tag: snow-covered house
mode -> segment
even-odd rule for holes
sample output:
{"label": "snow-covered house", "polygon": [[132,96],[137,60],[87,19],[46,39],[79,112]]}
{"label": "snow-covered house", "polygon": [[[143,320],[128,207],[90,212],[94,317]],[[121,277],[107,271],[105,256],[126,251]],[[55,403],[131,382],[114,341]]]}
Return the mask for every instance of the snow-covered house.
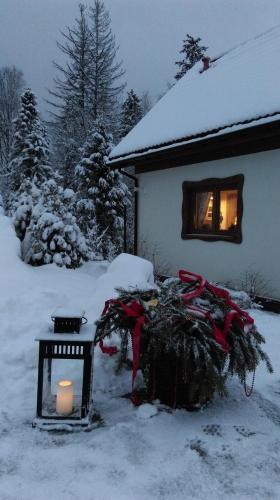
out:
{"label": "snow-covered house", "polygon": [[145,241],[151,251],[157,245],[164,261],[169,263],[169,274],[176,274],[178,269],[183,268],[202,274],[211,280],[223,282],[241,280],[248,273],[259,273],[266,282],[271,297],[280,298],[280,60],[280,26],[238,46],[219,57],[210,60],[209,69],[207,60],[199,62],[177,83],[112,151],[110,159],[112,167],[120,168],[133,167],[139,180],[138,223],[138,242]]}

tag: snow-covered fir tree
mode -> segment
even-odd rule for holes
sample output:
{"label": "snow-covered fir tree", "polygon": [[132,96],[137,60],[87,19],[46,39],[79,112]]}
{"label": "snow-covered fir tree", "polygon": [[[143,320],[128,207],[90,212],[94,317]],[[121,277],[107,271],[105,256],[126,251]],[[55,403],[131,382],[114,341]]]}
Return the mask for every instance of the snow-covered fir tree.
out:
{"label": "snow-covered fir tree", "polygon": [[177,61],[175,64],[179,66],[179,69],[174,79],[179,80],[183,76],[193,67],[195,63],[202,59],[208,47],[200,45],[201,37],[195,38],[190,35],[188,33],[183,41],[183,45],[182,49],[179,53],[183,54],[183,58],[181,61]]}
{"label": "snow-covered fir tree", "polygon": [[127,97],[122,106],[121,116],[120,131],[120,136],[121,138],[127,135],[132,128],[139,122],[143,115],[143,109],[142,111],[141,101],[132,88],[127,94]]}
{"label": "snow-covered fir tree", "polygon": [[13,66],[7,66],[0,68],[0,191],[5,198],[6,194],[8,177],[8,166],[10,158],[14,132],[14,121],[19,112],[20,104],[20,95],[22,94],[24,83],[23,73],[17,68]]}
{"label": "snow-covered fir tree", "polygon": [[111,23],[109,14],[101,0],[95,0],[92,7],[88,9],[83,4],[79,4],[79,14],[73,27],[68,27],[62,33],[63,41],[57,45],[66,58],[65,65],[55,63],[57,75],[54,81],[54,89],[50,91],[50,101],[52,118],[52,131],[54,139],[55,155],[56,162],[59,166],[61,174],[65,176],[65,169],[74,168],[80,159],[73,154],[72,144],[74,143],[77,153],[84,143],[96,119],[101,119],[111,131],[117,130],[118,108],[119,97],[125,87],[121,80],[124,74],[122,63],[117,60],[118,49],[111,28]]}
{"label": "snow-covered fir tree", "polygon": [[62,150],[61,154],[63,157],[63,142],[67,142],[67,138],[75,142],[79,147],[85,141],[91,121],[92,105],[90,96],[92,87],[91,76],[92,57],[91,36],[86,14],[86,6],[80,3],[79,8],[79,16],[76,18],[74,27],[68,27],[62,33],[63,41],[57,43],[58,48],[66,57],[66,64],[63,66],[55,62],[54,65],[58,73],[54,80],[54,90],[49,91],[51,97],[49,102],[52,107],[53,125],[55,134],[59,143],[58,148]]}
{"label": "snow-covered fir tree", "polygon": [[16,130],[12,156],[9,168],[10,174],[10,191],[7,205],[10,213],[13,217],[16,230],[20,239],[23,240],[31,218],[32,208],[37,202],[40,197],[40,192],[41,186],[45,180],[49,179],[53,174],[52,168],[49,164],[49,148],[45,130],[39,119],[36,103],[35,95],[28,89],[22,96],[22,106],[19,117],[16,122]]}
{"label": "snow-covered fir tree", "polygon": [[144,117],[151,109],[152,107],[152,99],[151,99],[149,91],[145,91],[142,94],[141,99],[141,103],[142,113]]}
{"label": "snow-covered fir tree", "polygon": [[75,195],[72,189],[64,189],[58,185],[55,179],[51,179],[44,182],[42,186],[41,195],[40,199],[33,209],[30,223],[23,245],[23,257],[26,262],[36,266],[53,263],[61,267],[76,268],[94,256],[89,249],[82,233],[76,222],[76,219],[72,212],[73,202]]}
{"label": "snow-covered fir tree", "polygon": [[92,51],[92,89],[91,98],[94,120],[101,120],[108,130],[113,134],[117,123],[119,99],[125,87],[125,83],[123,83],[123,79],[125,72],[123,69],[122,62],[118,60],[118,47],[113,33],[111,27],[111,21],[109,13],[102,0],[94,0],[94,5],[89,10]]}
{"label": "snow-covered fir tree", "polygon": [[129,192],[127,186],[122,180],[122,175],[117,171],[112,170],[107,162],[112,146],[112,136],[107,133],[104,126],[97,122],[82,150],[82,159],[76,169],[78,190],[77,215],[79,224],[83,232],[86,236],[90,244],[96,252],[106,259],[111,258],[122,250],[123,246],[124,214],[124,207],[129,204]]}
{"label": "snow-covered fir tree", "polygon": [[39,131],[35,131],[28,136],[29,144],[24,151],[25,155],[26,155],[22,163],[22,181],[18,190],[13,195],[13,202],[12,206],[14,223],[18,237],[22,240],[24,239],[26,229],[29,224],[33,207],[41,197],[41,189],[42,183],[53,175],[52,169],[48,163],[48,158],[46,152],[44,139]]}
{"label": "snow-covered fir tree", "polygon": [[20,176],[21,164],[23,157],[23,152],[25,149],[27,144],[26,139],[28,135],[33,129],[35,123],[38,117],[36,106],[36,100],[35,96],[29,88],[21,95],[21,104],[18,116],[14,121],[14,133],[8,168],[9,178],[9,194],[15,192],[20,186],[22,180]]}
{"label": "snow-covered fir tree", "polygon": [[73,188],[75,191],[75,168],[80,158],[80,153],[79,149],[74,141],[74,140],[69,139],[65,145],[65,151],[64,160],[59,172],[62,179],[63,187],[66,188]]}

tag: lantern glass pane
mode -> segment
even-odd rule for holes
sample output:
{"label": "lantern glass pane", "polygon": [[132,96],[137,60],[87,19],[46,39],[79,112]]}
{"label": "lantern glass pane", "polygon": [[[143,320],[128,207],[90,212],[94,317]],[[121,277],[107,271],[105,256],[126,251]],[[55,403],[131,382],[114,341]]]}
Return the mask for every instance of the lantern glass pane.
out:
{"label": "lantern glass pane", "polygon": [[44,359],[43,395],[42,402],[42,417],[51,417],[55,418],[59,416],[73,418],[81,418],[82,393],[83,383],[83,360],[79,359]]}

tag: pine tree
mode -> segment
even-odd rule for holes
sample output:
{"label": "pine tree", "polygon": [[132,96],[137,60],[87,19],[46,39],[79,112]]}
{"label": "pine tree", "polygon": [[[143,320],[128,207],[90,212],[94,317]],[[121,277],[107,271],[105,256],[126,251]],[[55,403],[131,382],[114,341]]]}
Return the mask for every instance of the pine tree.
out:
{"label": "pine tree", "polygon": [[6,66],[7,67],[0,68],[0,190],[4,196],[6,196],[8,173],[8,165],[10,158],[14,132],[14,121],[19,112],[20,104],[20,96],[23,90],[24,84],[23,73],[18,68]]}
{"label": "pine tree", "polygon": [[150,96],[149,91],[145,91],[142,94],[141,99],[141,103],[142,113],[144,117],[151,109],[152,107],[152,101]]}
{"label": "pine tree", "polygon": [[138,97],[134,91],[130,90],[127,94],[127,97],[122,106],[121,118],[120,131],[120,136],[122,137],[126,136],[133,127],[142,119],[143,113],[140,99]]}
{"label": "pine tree", "polygon": [[128,188],[122,181],[122,175],[117,171],[111,170],[107,162],[112,146],[112,139],[111,135],[107,134],[104,126],[97,122],[92,132],[82,150],[82,159],[76,169],[79,202],[77,204],[77,215],[79,224],[90,243],[103,258],[109,258],[121,251],[123,240],[124,208],[129,202]]}
{"label": "pine tree", "polygon": [[86,8],[83,4],[79,4],[79,17],[75,19],[75,24],[73,28],[67,27],[65,32],[62,32],[63,43],[58,42],[57,45],[60,50],[67,58],[67,62],[64,67],[54,61],[54,65],[59,74],[54,80],[55,90],[49,92],[53,100],[49,102],[53,108],[54,122],[55,129],[64,131],[68,131],[70,138],[78,144],[82,144],[86,138],[89,128],[91,117],[90,94],[92,85],[91,80],[92,51],[91,44],[91,35],[86,16]]}
{"label": "pine tree", "polygon": [[102,122],[110,132],[114,132],[114,127],[116,120],[116,113],[118,105],[118,99],[126,85],[120,82],[125,73],[122,67],[122,61],[117,61],[118,47],[111,29],[111,20],[108,12],[102,0],[94,0],[94,6],[90,8],[92,55],[92,64],[91,68],[92,74],[92,92],[91,97],[92,101],[93,117],[96,120],[101,120]]}
{"label": "pine tree", "polygon": [[9,191],[12,193],[16,191],[20,186],[22,180],[20,176],[21,164],[23,156],[23,152],[27,145],[26,138],[31,132],[38,117],[36,106],[36,100],[35,95],[28,88],[21,97],[21,105],[18,116],[14,121],[14,135],[11,152],[9,166],[8,164],[9,182]]}
{"label": "pine tree", "polygon": [[8,205],[9,213],[13,216],[17,234],[22,241],[25,235],[26,229],[29,224],[32,211],[32,207],[36,204],[40,196],[40,190],[42,183],[53,175],[52,169],[49,164],[49,150],[46,136],[46,132],[40,121],[38,114],[35,95],[28,89],[22,96],[22,105],[19,117],[16,121],[16,130],[12,153],[12,158],[9,167],[10,175],[9,196]]}
{"label": "pine tree", "polygon": [[52,107],[52,126],[54,141],[56,161],[59,165],[62,174],[69,168],[74,169],[80,158],[73,156],[73,149],[69,157],[69,151],[74,143],[77,152],[84,143],[96,119],[102,120],[111,131],[115,130],[118,110],[118,98],[124,87],[123,83],[118,83],[124,74],[121,62],[116,61],[118,49],[110,25],[110,17],[101,0],[95,0],[94,5],[88,12],[84,4],[79,4],[79,16],[76,20],[73,28],[69,27],[62,33],[63,43],[58,43],[58,47],[66,57],[66,65],[55,64],[58,74],[54,81],[55,89],[49,92],[51,97],[49,103]]}
{"label": "pine tree", "polygon": [[203,56],[208,47],[200,45],[201,37],[195,38],[190,35],[188,33],[183,41],[183,47],[180,53],[184,55],[183,59],[174,63],[179,66],[179,70],[175,76],[175,79],[178,80],[182,78],[186,73],[188,71],[193,67],[195,63],[202,59]]}
{"label": "pine tree", "polygon": [[75,196],[73,190],[69,189],[64,189],[58,185],[55,179],[51,179],[43,182],[40,200],[33,209],[30,225],[27,231],[23,246],[23,257],[26,262],[36,266],[53,263],[61,267],[74,268],[78,267],[84,262],[93,257],[89,249],[73,214],[71,210]]}

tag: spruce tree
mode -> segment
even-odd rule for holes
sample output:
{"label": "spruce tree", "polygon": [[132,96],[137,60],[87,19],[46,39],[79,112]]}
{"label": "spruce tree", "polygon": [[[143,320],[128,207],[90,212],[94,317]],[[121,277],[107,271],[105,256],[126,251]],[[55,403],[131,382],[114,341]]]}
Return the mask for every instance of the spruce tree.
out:
{"label": "spruce tree", "polygon": [[8,202],[8,207],[9,213],[13,216],[17,234],[22,241],[25,235],[26,229],[29,224],[32,211],[32,207],[36,204],[40,196],[40,190],[42,183],[53,175],[52,169],[49,164],[49,152],[48,143],[46,137],[46,132],[40,121],[38,114],[35,95],[28,89],[22,96],[22,106],[19,117],[16,121],[16,130],[12,154],[12,158],[9,166],[10,176],[10,190]]}
{"label": "spruce tree", "polygon": [[144,117],[151,109],[152,107],[152,101],[150,96],[149,91],[145,91],[142,94],[141,99],[141,103],[142,113]]}
{"label": "spruce tree", "polygon": [[183,59],[174,63],[179,66],[179,70],[175,76],[175,79],[178,80],[182,78],[194,65],[197,62],[202,59],[208,47],[200,45],[201,37],[195,38],[190,35],[188,33],[183,41],[183,47],[180,53],[183,54]]}
{"label": "spruce tree", "polygon": [[104,126],[97,122],[82,150],[82,159],[76,169],[78,192],[77,215],[79,224],[90,243],[94,248],[96,253],[98,253],[105,259],[111,258],[122,250],[123,240],[124,216],[124,208],[129,202],[129,195],[127,186],[122,181],[122,175],[117,171],[112,170],[108,164],[108,157],[110,153],[112,145],[112,137],[106,131]]}
{"label": "spruce tree", "polygon": [[88,247],[74,216],[72,212],[73,200],[75,196],[73,190],[69,189],[64,189],[58,185],[55,179],[51,179],[44,182],[42,186],[41,195],[40,199],[33,209],[30,225],[27,231],[23,246],[23,257],[26,262],[36,266],[53,263],[61,267],[74,268],[78,267],[84,262],[93,257]]}
{"label": "spruce tree", "polygon": [[0,191],[5,198],[7,188],[8,172],[7,168],[9,163],[13,139],[14,129],[14,121],[19,112],[20,104],[20,96],[23,90],[24,84],[23,73],[18,68],[8,66],[0,68]]}
{"label": "spruce tree", "polygon": [[100,119],[112,132],[116,129],[118,110],[118,99],[125,85],[120,83],[123,75],[122,63],[117,61],[118,48],[111,30],[111,23],[109,14],[101,0],[95,0],[93,7],[88,10],[83,4],[79,4],[79,15],[73,27],[68,27],[62,33],[63,41],[57,45],[66,58],[65,65],[55,63],[57,75],[54,81],[54,89],[50,91],[50,100],[52,119],[52,126],[56,160],[63,175],[68,168],[74,169],[80,159],[69,153],[74,142],[77,152],[84,143],[96,119]]}
{"label": "spruce tree", "polygon": [[54,62],[54,65],[58,73],[54,80],[55,89],[49,91],[52,100],[49,101],[53,109],[54,125],[55,130],[67,132],[71,139],[79,144],[83,143],[88,133],[91,116],[90,96],[91,88],[91,68],[92,60],[91,37],[86,15],[86,8],[83,4],[79,4],[79,17],[76,18],[74,27],[67,27],[65,32],[62,32],[63,42],[58,42],[57,45],[60,50],[67,58],[65,66]]}
{"label": "spruce tree", "polygon": [[121,118],[120,131],[120,136],[122,137],[126,136],[133,127],[142,119],[143,113],[140,99],[132,89],[127,93],[127,97],[122,106]]}
{"label": "spruce tree", "polygon": [[92,85],[91,100],[94,120],[102,120],[103,123],[110,132],[114,132],[114,127],[116,124],[116,116],[118,105],[118,99],[124,89],[125,85],[122,81],[125,72],[122,67],[122,61],[117,61],[118,48],[116,41],[111,29],[111,21],[109,13],[106,9],[103,0],[94,0],[94,6],[90,8],[90,22],[92,56],[92,61],[91,70],[92,74],[91,81]]}
{"label": "spruce tree", "polygon": [[14,135],[8,168],[9,178],[9,190],[11,194],[19,188],[22,180],[20,176],[21,164],[23,157],[23,152],[27,145],[26,138],[31,132],[38,117],[36,106],[36,100],[35,96],[29,88],[21,95],[21,104],[18,116],[14,121]]}

